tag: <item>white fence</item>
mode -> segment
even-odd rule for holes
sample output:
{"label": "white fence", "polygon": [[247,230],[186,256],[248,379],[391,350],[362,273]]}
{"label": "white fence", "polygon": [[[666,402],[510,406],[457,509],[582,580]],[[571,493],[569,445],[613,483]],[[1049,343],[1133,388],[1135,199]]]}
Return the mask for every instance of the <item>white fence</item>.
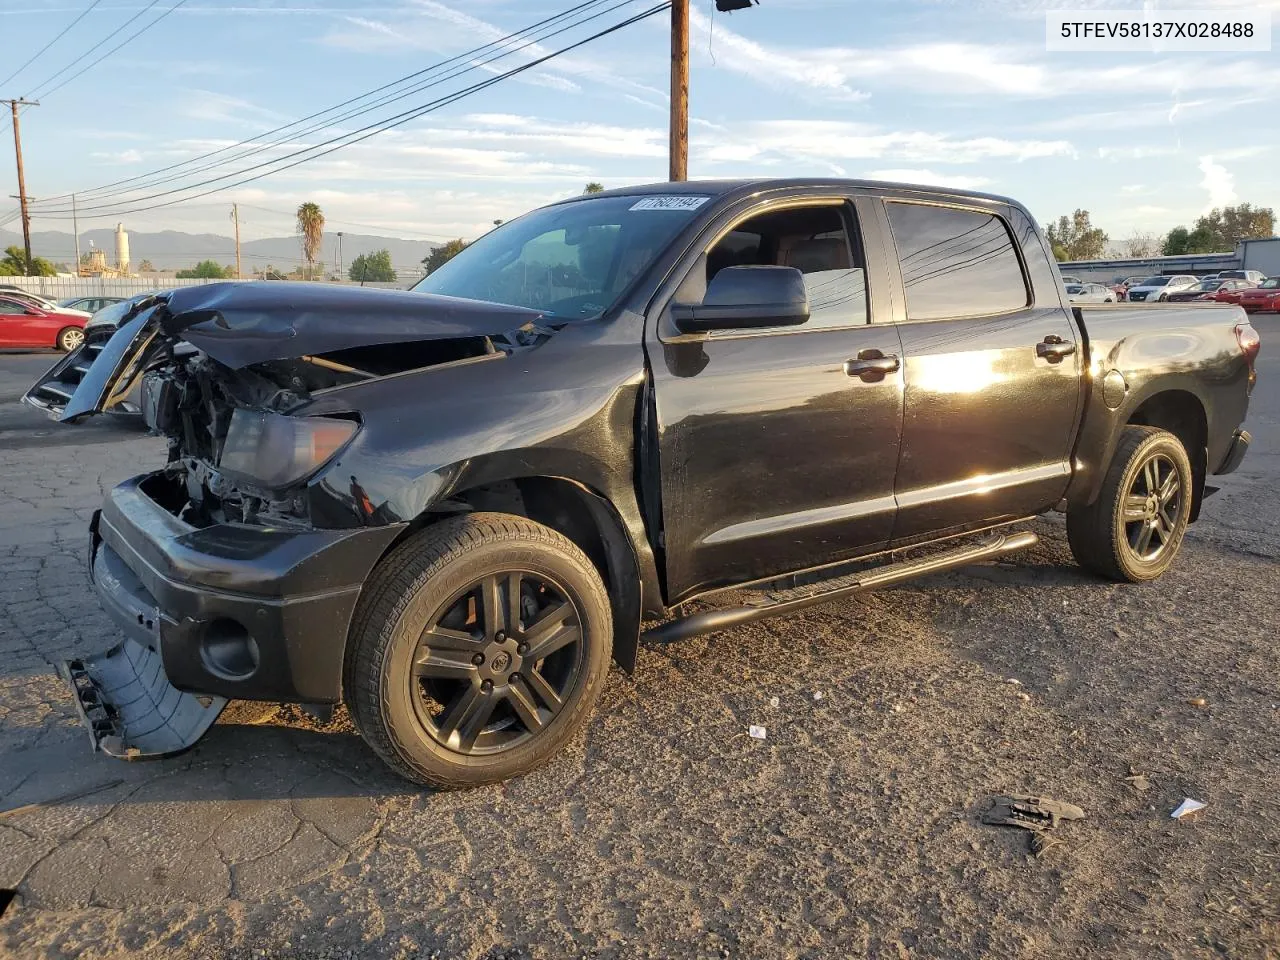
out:
{"label": "white fence", "polygon": [[[97,296],[125,298],[150,291],[169,290],[179,287],[196,286],[222,281],[202,279],[144,278],[126,278],[20,277],[6,277],[0,277],[0,285],[10,284],[49,299],[57,301],[80,297],[93,297]],[[401,289],[408,283],[370,283],[364,285],[370,287]],[[344,285],[355,285],[347,280]],[[228,282],[253,282],[248,280]]]}

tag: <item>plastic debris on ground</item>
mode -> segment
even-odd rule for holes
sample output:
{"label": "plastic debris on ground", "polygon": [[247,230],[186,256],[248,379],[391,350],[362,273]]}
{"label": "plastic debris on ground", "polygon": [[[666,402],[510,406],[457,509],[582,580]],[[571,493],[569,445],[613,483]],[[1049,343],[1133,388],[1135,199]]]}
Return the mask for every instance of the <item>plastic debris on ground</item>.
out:
{"label": "plastic debris on ground", "polygon": [[779,708],[780,704],[780,698],[777,696],[772,696],[769,700],[769,706],[775,709]]}
{"label": "plastic debris on ground", "polygon": [[767,731],[765,727],[757,725],[750,725],[748,731],[751,738],[759,740],[764,740],[767,736]]}
{"label": "plastic debris on ground", "polygon": [[1079,806],[1045,797],[1031,796],[995,796],[982,818],[983,824],[1014,827],[1031,832],[1030,849],[1038,857],[1064,842],[1060,837],[1050,834],[1064,822],[1083,819],[1086,813]]}
{"label": "plastic debris on ground", "polygon": [[824,697],[824,693],[821,691],[815,691],[812,696],[814,701],[821,701]]}
{"label": "plastic debris on ground", "polygon": [[1170,815],[1172,819],[1180,819],[1204,809],[1207,807],[1207,803],[1190,798],[1185,798]]}

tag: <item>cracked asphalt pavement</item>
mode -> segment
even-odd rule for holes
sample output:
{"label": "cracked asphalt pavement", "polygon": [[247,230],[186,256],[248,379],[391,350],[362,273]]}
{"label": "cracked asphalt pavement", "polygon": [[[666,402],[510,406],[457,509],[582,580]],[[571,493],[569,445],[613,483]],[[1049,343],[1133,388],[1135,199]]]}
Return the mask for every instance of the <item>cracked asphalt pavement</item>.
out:
{"label": "cracked asphalt pavement", "polygon": [[[324,724],[289,706],[234,703],[196,749],[167,761],[131,765],[92,754],[54,664],[116,642],[85,578],[86,523],[107,487],[162,460],[161,443],[124,424],[60,427],[15,401],[52,355],[0,354],[0,889],[16,891],[0,920],[0,955],[16,957],[413,957],[469,958],[654,957],[1280,957],[1280,675],[1277,671],[1280,435],[1280,317],[1262,316],[1260,376],[1248,423],[1256,442],[1239,473],[1222,479],[1169,576],[1140,588],[1099,582],[1073,566],[1060,520],[1040,521],[1041,545],[1026,554],[671,647],[645,647],[634,679],[615,671],[586,733],[545,769],[499,787],[442,795],[398,781],[366,750],[342,712]],[[1009,793],[1041,794],[1082,806],[1087,818],[1059,828],[1063,844],[1034,859],[1023,832],[980,824],[989,797]],[[1185,821],[1168,815],[1187,796],[1209,805]],[[749,738],[748,724],[765,726],[767,740]]]}

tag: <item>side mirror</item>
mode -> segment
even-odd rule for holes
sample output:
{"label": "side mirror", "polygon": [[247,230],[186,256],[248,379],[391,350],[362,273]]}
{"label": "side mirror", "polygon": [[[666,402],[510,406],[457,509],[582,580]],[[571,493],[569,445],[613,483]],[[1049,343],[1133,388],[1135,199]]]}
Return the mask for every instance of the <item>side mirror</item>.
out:
{"label": "side mirror", "polygon": [[747,265],[722,268],[712,279],[701,304],[673,304],[671,310],[674,323],[682,333],[702,333],[716,330],[761,328],[805,323],[811,315],[802,273],[795,267]]}

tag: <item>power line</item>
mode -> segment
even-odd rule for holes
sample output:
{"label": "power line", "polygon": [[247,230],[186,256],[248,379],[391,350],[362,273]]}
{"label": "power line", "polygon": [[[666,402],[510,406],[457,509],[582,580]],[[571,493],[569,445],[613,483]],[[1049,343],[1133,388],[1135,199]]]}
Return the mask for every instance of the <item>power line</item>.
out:
{"label": "power line", "polygon": [[[160,0],[151,0],[147,7],[137,13],[100,40],[69,63],[42,82],[36,86],[36,90],[41,90],[48,84],[80,64],[83,60],[157,5]],[[32,96],[38,95],[33,92]]]}
{"label": "power line", "polygon": [[[187,172],[198,173],[255,153],[314,131],[315,127],[263,145],[261,140],[325,116],[426,75],[482,54],[563,19],[583,10],[604,3],[609,0],[587,0],[549,17],[520,29],[496,40],[476,47],[327,108],[233,144],[142,174],[76,192],[82,198],[104,193],[114,188],[131,184],[140,184],[135,190],[172,180],[155,181],[153,178],[170,171],[177,170],[246,146],[257,145],[255,149]],[[45,198],[45,203],[69,199],[70,193]],[[433,84],[422,84],[402,94],[407,96]],[[326,125],[332,125],[354,114],[348,114]],[[365,109],[383,105],[389,101],[385,100]],[[620,6],[635,1],[625,0]],[[575,21],[575,26],[586,21]],[[138,181],[149,181],[143,185]]]}
{"label": "power line", "polygon": [[[120,43],[50,89],[43,89],[39,95],[46,97],[57,91],[113,54],[156,25],[189,0],[178,0],[173,5],[162,13],[154,20],[140,28]],[[159,0],[154,0],[145,10],[150,10]],[[136,17],[125,23],[125,27],[133,21]],[[96,49],[100,44],[90,49]]]}
{"label": "power line", "polygon": [[[522,65],[466,87],[461,90],[394,115],[379,123],[371,124],[273,160],[255,164],[245,169],[153,195],[91,209],[112,211],[110,216],[118,216],[170,206],[203,197],[252,182],[311,161],[395,128],[533,68],[580,47],[667,10],[671,3],[667,0],[589,36]],[[282,163],[287,160],[293,162],[188,197],[124,209],[124,204],[142,202],[196,189]]]}
{"label": "power line", "polygon": [[86,9],[82,12],[47,43],[7,77],[0,81],[0,87],[3,87],[20,74],[73,28],[90,12],[99,4],[102,0],[93,0]]}

